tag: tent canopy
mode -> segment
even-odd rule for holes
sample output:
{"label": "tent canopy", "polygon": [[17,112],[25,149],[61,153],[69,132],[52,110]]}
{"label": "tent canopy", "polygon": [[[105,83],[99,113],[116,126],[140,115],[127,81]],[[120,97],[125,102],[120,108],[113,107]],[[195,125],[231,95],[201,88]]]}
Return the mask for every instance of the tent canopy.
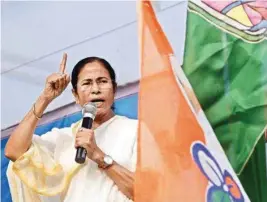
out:
{"label": "tent canopy", "polygon": [[[67,72],[70,73],[73,67],[80,59],[90,56],[98,56],[103,57],[109,61],[116,71],[119,85],[123,85],[139,80],[139,69],[137,27],[136,18],[136,1],[92,1],[70,2],[66,1],[62,2],[35,2],[28,1],[24,2],[12,2],[4,1],[2,5],[2,67],[1,71],[2,79],[2,115],[1,128],[2,130],[19,122],[31,107],[33,103],[41,93],[43,89],[46,77],[50,74],[58,71],[59,65],[63,52],[68,53]],[[159,19],[174,48],[180,62],[182,63],[186,13],[186,2],[182,1],[173,1],[169,2],[156,2],[155,5]],[[71,92],[71,85],[69,85],[65,92],[50,104],[47,111],[51,111],[74,101]],[[172,19],[180,19],[176,22]]]}

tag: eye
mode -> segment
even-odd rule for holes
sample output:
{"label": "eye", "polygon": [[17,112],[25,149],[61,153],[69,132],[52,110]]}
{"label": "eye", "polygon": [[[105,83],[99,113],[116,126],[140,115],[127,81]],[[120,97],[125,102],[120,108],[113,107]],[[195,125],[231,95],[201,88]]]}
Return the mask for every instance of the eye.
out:
{"label": "eye", "polygon": [[82,86],[87,85],[91,85],[91,82],[86,82],[82,84]]}
{"label": "eye", "polygon": [[96,82],[101,85],[101,84],[105,84],[108,83],[108,80],[106,79],[101,79]]}
{"label": "eye", "polygon": [[108,83],[108,80],[102,80],[99,82],[104,83]]}

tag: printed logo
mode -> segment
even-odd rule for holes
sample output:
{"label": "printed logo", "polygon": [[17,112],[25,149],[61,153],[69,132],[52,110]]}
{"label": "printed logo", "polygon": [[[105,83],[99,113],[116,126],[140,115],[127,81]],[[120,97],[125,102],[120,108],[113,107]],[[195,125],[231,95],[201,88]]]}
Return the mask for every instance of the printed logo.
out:
{"label": "printed logo", "polygon": [[209,151],[203,144],[199,142],[194,142],[192,148],[192,155],[195,162],[201,171],[209,181],[209,186],[207,191],[206,200],[208,202],[243,202],[244,198],[240,189],[237,183],[232,176],[227,170],[223,170],[218,163],[214,157]]}

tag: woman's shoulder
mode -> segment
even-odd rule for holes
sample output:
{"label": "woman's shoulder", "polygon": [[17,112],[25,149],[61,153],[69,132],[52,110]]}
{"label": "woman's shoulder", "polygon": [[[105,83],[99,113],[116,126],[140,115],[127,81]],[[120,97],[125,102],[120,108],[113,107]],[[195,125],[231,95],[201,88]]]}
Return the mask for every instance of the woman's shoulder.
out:
{"label": "woman's shoulder", "polygon": [[121,124],[120,125],[128,127],[132,127],[136,128],[138,124],[138,120],[137,119],[133,119],[125,116],[120,115],[116,115],[116,118],[115,116],[117,124]]}
{"label": "woman's shoulder", "polygon": [[56,127],[52,128],[51,132],[56,133],[59,135],[71,135],[73,128],[76,128],[74,127],[78,124],[77,123],[73,123],[69,126],[60,127]]}
{"label": "woman's shoulder", "polygon": [[81,120],[80,120],[76,122],[75,122],[68,126],[62,127],[57,127],[57,126],[52,128],[51,130],[46,133],[40,136],[43,138],[53,137],[56,138],[58,136],[62,137],[67,136],[72,136],[74,130],[79,127]]}
{"label": "woman's shoulder", "polygon": [[116,131],[116,134],[120,134],[124,136],[132,137],[136,137],[138,129],[138,120],[129,118],[125,116],[117,115],[116,115],[115,119],[112,125],[112,130]]}

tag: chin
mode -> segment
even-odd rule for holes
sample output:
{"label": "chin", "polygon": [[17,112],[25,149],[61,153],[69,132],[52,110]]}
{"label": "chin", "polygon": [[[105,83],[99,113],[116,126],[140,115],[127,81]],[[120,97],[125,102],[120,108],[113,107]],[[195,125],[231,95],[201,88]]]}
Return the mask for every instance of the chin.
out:
{"label": "chin", "polygon": [[104,107],[106,108],[102,107],[98,107],[97,109],[97,113],[96,116],[102,116],[106,115],[110,113],[110,111],[114,111],[110,108],[112,107]]}
{"label": "chin", "polygon": [[95,115],[100,116],[107,114],[108,112],[108,110],[106,109],[101,108],[97,108],[97,114]]}

